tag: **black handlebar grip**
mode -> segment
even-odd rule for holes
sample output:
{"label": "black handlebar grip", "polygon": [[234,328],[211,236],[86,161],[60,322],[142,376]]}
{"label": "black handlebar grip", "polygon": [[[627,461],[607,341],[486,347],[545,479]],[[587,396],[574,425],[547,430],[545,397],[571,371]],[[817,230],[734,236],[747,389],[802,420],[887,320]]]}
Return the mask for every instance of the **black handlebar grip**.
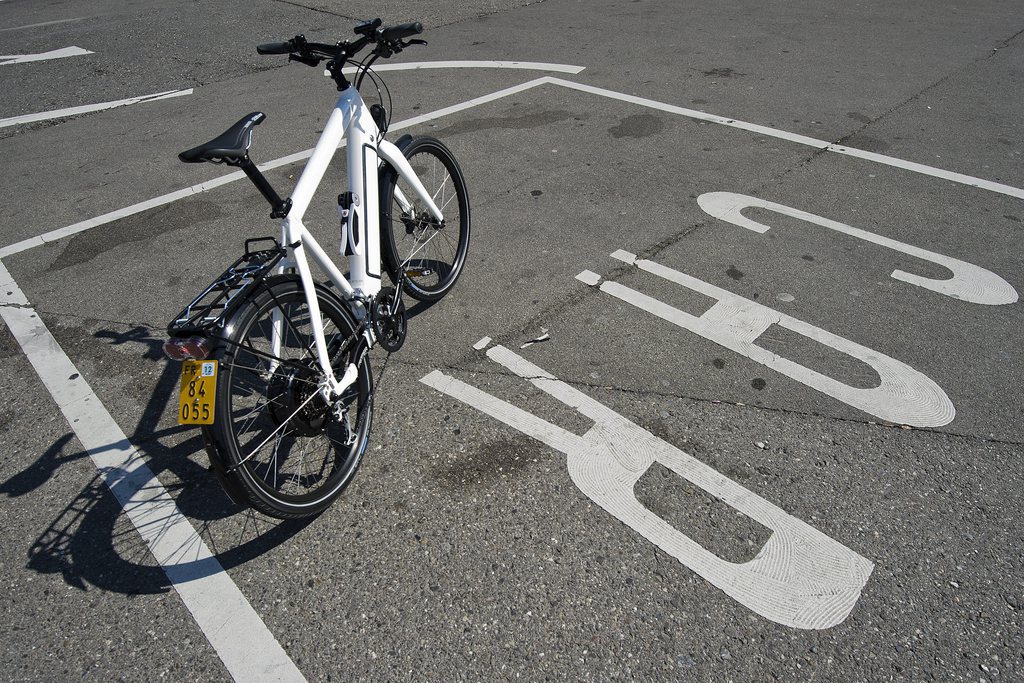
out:
{"label": "black handlebar grip", "polygon": [[371,35],[377,28],[381,26],[382,22],[381,18],[374,18],[376,19],[362,21],[354,27],[354,32],[357,34],[367,36]]}
{"label": "black handlebar grip", "polygon": [[412,22],[391,27],[384,29],[381,36],[386,42],[391,42],[405,38],[417,34],[422,33],[423,27],[420,22]]}
{"label": "black handlebar grip", "polygon": [[282,42],[261,44],[257,46],[257,52],[262,55],[277,54],[288,54],[294,51],[294,45],[292,41]]}

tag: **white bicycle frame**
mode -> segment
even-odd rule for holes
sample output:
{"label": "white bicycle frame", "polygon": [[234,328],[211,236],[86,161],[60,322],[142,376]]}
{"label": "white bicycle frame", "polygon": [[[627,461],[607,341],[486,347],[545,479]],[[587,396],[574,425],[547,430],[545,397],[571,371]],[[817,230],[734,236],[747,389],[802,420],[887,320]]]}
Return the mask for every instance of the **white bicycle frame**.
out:
{"label": "white bicycle frame", "polygon": [[[443,221],[443,215],[398,147],[385,140],[356,88],[350,84],[340,95],[321,135],[291,195],[291,208],[281,227],[281,242],[288,252],[276,270],[279,274],[293,268],[298,271],[308,306],[318,362],[327,380],[320,390],[329,402],[355,382],[358,374],[355,363],[350,363],[340,379],[335,376],[330,364],[320,308],[307,254],[315,261],[348,301],[356,300],[365,303],[381,290],[380,217],[378,175],[382,159],[390,164],[411,187],[436,220]],[[341,253],[348,252],[350,282],[341,272],[303,223],[303,217],[335,153],[344,140],[346,144],[348,187],[352,203],[347,207],[339,206],[339,213],[347,213],[342,219]],[[273,316],[273,349],[275,357],[280,355],[285,321],[277,309]],[[396,186],[396,198],[404,212],[412,206]],[[374,344],[372,328],[367,326],[368,344]]]}

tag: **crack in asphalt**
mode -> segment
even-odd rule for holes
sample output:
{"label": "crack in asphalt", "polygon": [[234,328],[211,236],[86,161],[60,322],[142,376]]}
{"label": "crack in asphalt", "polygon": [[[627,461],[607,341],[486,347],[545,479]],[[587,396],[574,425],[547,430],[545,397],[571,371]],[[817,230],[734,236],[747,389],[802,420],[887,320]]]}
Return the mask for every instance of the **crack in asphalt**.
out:
{"label": "crack in asphalt", "polygon": [[311,6],[300,3],[293,0],[276,0],[276,2],[297,7],[315,12],[326,14],[354,21],[359,21],[359,19],[347,15],[321,8]]}
{"label": "crack in asphalt", "polygon": [[[678,399],[700,404],[719,405],[804,417],[812,417],[862,426],[901,431],[923,432],[945,437],[959,438],[964,440],[1011,446],[1024,446],[1024,442],[932,428],[925,428],[831,415],[821,413],[785,408],[761,405],[752,405],[748,403],[667,392],[654,389],[619,387],[558,377],[557,380],[575,388],[584,388],[597,391],[610,391],[633,395],[645,398]],[[394,360],[396,364],[412,368],[437,369],[512,379],[535,380],[552,380],[547,376],[525,377],[512,373],[496,370],[484,370],[441,364],[420,363],[408,361]]]}
{"label": "crack in asphalt", "polygon": [[1004,40],[997,42],[987,55],[973,59],[968,63],[954,69],[931,84],[926,86],[905,100],[893,106],[877,117],[871,120],[852,132],[831,143],[837,145],[845,145],[847,141],[862,133],[870,126],[891,116],[929,92],[937,88],[955,76],[960,74],[973,66],[986,61],[995,56],[999,50],[1006,48],[1015,40],[1024,34],[1023,28]]}
{"label": "crack in asphalt", "polygon": [[[869,127],[890,117],[931,91],[937,88],[955,76],[978,64],[990,59],[1024,34],[1023,28],[1006,39],[998,42],[987,55],[973,59],[968,63],[954,69],[901,102],[894,105],[878,116],[865,123],[851,132],[830,143],[830,145],[836,145],[847,146],[849,141],[866,131]],[[828,149],[816,149],[804,159],[755,187],[751,194],[756,196],[758,192],[778,183],[786,176],[795,171],[806,167],[823,155],[830,153]]]}
{"label": "crack in asphalt", "polygon": [[993,57],[998,50],[1008,47],[1010,43],[1024,35],[1024,28],[1022,28],[1008,38],[998,43],[997,47],[993,48],[992,52],[988,55],[975,61],[984,61]]}
{"label": "crack in asphalt", "polygon": [[[502,8],[496,8],[490,11],[480,12],[474,15],[455,19],[449,22],[430,26],[431,29],[453,26],[468,21],[477,20],[483,17],[487,17],[533,5],[541,4],[547,0],[528,0],[512,7]],[[353,21],[360,21],[360,18],[351,16],[319,7],[310,6],[294,0],[274,0],[277,2],[324,14],[335,16]]]}

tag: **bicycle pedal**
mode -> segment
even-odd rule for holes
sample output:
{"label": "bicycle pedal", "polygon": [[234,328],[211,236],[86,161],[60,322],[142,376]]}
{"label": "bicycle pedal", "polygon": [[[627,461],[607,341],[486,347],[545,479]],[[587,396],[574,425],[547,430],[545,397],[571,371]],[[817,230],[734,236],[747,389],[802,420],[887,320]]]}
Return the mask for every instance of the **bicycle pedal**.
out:
{"label": "bicycle pedal", "polygon": [[405,277],[426,277],[432,275],[434,271],[429,268],[420,268],[418,269],[409,269],[405,270]]}

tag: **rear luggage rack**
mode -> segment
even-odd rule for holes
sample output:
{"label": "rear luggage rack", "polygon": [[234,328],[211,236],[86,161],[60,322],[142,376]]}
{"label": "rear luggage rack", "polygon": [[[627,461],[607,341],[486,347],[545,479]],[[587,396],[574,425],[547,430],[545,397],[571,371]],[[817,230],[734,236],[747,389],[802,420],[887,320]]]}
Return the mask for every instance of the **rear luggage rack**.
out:
{"label": "rear luggage rack", "polygon": [[[210,285],[168,325],[167,332],[171,338],[217,336],[239,304],[247,298],[243,295],[261,284],[285,254],[285,250],[273,237],[246,239],[244,254]],[[255,250],[251,247],[262,242],[270,242],[274,247]]]}

